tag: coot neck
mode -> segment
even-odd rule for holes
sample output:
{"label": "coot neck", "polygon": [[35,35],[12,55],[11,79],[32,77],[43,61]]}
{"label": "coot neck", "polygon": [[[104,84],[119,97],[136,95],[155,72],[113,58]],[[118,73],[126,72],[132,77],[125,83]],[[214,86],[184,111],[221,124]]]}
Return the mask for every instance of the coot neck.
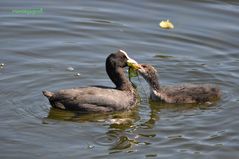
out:
{"label": "coot neck", "polygon": [[160,89],[160,85],[157,74],[155,73],[156,74],[151,74],[150,77],[147,77],[145,78],[148,83],[150,86],[151,90],[155,92],[156,91],[157,92],[158,91],[159,93]]}
{"label": "coot neck", "polygon": [[155,91],[159,92],[160,90],[160,85],[158,79],[157,79],[153,82],[152,87],[152,89]]}
{"label": "coot neck", "polygon": [[158,77],[155,73],[155,76],[152,76],[152,77],[149,83],[150,83],[150,88],[151,92],[150,95],[151,99],[156,100],[159,98],[160,98],[160,94],[161,90],[160,85],[158,78]]}
{"label": "coot neck", "polygon": [[161,89],[160,86],[159,81],[157,79],[152,83],[151,82],[151,87],[150,88],[151,92],[150,95],[151,93],[150,97],[151,95],[151,99],[154,99],[152,100],[159,98],[160,96]]}
{"label": "coot neck", "polygon": [[116,89],[127,91],[131,91],[132,89],[133,88],[131,83],[125,75],[123,66],[124,68],[126,65],[126,64],[122,66],[117,64],[117,62],[113,61],[110,60],[112,59],[107,58],[106,63],[106,71],[109,77],[116,86]]}

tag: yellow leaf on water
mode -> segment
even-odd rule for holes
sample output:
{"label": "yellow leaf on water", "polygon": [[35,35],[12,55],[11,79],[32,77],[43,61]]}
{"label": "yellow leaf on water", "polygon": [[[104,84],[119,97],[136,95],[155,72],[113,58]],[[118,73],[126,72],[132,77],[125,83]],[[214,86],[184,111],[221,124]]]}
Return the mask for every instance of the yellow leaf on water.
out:
{"label": "yellow leaf on water", "polygon": [[164,21],[161,21],[159,24],[160,27],[164,29],[173,29],[174,27],[174,25],[172,24],[173,23],[168,20]]}

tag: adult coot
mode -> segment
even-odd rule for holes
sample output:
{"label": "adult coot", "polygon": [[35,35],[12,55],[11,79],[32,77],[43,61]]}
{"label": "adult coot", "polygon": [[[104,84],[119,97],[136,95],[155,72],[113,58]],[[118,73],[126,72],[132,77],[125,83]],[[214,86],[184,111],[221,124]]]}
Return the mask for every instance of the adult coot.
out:
{"label": "adult coot", "polygon": [[84,112],[109,112],[114,111],[127,110],[133,107],[137,104],[137,95],[136,91],[124,73],[124,67],[137,63],[133,59],[129,58],[126,52],[122,50],[120,50],[117,52],[109,55],[106,60],[106,71],[108,75],[112,81],[116,86],[116,88],[107,87],[103,86],[98,86],[84,87],[68,89],[63,89],[55,92],[43,91],[43,95],[47,97],[51,105],[56,108],[67,110],[79,111]]}
{"label": "adult coot", "polygon": [[151,89],[151,93],[150,98],[153,100],[161,100],[167,103],[202,103],[214,101],[217,99],[219,99],[221,95],[220,90],[219,88],[210,84],[182,84],[178,85],[166,86],[161,87],[159,83],[157,75],[157,71],[153,66],[146,64],[138,64],[140,68],[138,71],[148,83]]}

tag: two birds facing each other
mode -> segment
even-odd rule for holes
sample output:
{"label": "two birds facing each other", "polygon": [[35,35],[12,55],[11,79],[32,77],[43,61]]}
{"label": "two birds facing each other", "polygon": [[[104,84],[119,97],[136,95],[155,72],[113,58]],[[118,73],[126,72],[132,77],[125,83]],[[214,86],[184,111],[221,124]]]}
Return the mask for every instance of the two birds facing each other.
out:
{"label": "two birds facing each other", "polygon": [[115,85],[115,88],[103,86],[98,86],[82,87],[67,89],[63,89],[55,92],[43,91],[43,95],[47,97],[50,103],[53,107],[65,110],[70,110],[84,112],[108,112],[117,111],[128,110],[132,108],[137,105],[139,99],[136,91],[129,79],[125,76],[124,72],[124,68],[128,66],[135,70],[146,80],[150,87],[151,93],[150,98],[153,100],[160,100],[167,103],[202,103],[214,101],[220,98],[221,94],[219,88],[215,86],[208,84],[202,84],[198,85],[194,84],[187,84],[172,86],[167,86],[161,87],[158,80],[157,71],[153,66],[146,64],[139,64],[134,60],[129,57],[125,51],[119,50],[118,52],[110,54],[106,59],[106,71],[109,77]]}

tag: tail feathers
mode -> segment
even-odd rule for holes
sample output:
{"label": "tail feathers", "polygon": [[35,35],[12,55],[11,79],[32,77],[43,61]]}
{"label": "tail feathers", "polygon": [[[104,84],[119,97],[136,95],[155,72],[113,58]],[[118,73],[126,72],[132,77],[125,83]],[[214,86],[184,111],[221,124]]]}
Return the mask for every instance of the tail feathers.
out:
{"label": "tail feathers", "polygon": [[52,96],[55,94],[49,91],[45,91],[47,90],[43,91],[42,90],[43,95],[47,97],[48,98],[52,97]]}

